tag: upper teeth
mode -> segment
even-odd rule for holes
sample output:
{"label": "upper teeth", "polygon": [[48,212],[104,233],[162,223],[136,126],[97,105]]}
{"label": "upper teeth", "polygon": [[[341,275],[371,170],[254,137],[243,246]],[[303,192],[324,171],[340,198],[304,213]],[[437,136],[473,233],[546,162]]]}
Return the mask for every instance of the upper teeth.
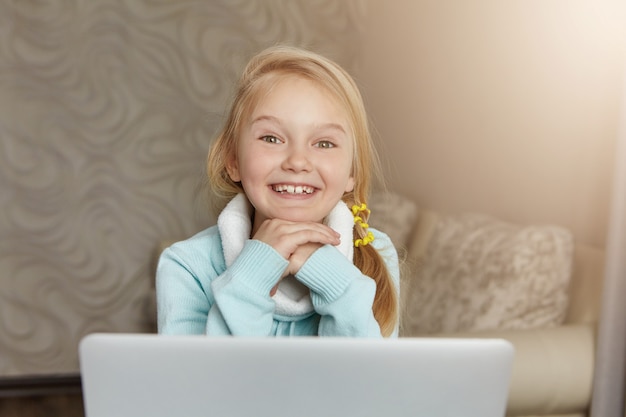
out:
{"label": "upper teeth", "polygon": [[275,191],[280,192],[286,192],[292,194],[301,194],[303,193],[310,194],[314,192],[314,187],[304,186],[297,185],[299,186],[287,185],[276,185],[273,187]]}

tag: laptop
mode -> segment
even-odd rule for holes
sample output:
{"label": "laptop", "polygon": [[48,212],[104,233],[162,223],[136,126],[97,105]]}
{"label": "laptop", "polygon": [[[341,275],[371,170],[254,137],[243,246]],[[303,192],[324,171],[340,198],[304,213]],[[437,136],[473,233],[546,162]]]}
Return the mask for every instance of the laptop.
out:
{"label": "laptop", "polygon": [[353,338],[262,338],[152,335],[144,334],[91,334],[81,341],[79,353],[86,417],[310,417],[382,417],[503,417],[505,411],[514,350],[510,343],[500,339],[453,339],[431,338],[369,339]]}

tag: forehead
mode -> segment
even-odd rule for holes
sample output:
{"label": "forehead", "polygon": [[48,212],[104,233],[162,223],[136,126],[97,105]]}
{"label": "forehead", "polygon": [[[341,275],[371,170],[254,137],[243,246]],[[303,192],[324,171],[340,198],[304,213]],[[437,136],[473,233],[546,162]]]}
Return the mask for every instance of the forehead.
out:
{"label": "forehead", "polygon": [[340,120],[348,127],[349,122],[347,109],[336,93],[319,81],[297,74],[273,74],[273,76],[267,75],[264,80],[260,80],[255,97],[249,109],[248,116],[253,119],[263,112],[272,111],[293,111],[300,110],[304,111],[313,109],[317,110],[320,116]]}

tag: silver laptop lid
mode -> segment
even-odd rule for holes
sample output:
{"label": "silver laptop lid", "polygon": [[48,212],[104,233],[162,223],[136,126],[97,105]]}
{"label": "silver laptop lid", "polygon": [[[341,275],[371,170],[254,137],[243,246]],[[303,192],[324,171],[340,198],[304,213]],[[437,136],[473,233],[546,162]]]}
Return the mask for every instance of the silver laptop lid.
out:
{"label": "silver laptop lid", "polygon": [[304,338],[251,338],[117,334],[95,334],[84,338],[79,347],[86,417],[198,417],[202,416],[237,417],[349,416],[438,417],[504,417],[513,356],[513,347],[507,341],[490,339],[402,339]]}

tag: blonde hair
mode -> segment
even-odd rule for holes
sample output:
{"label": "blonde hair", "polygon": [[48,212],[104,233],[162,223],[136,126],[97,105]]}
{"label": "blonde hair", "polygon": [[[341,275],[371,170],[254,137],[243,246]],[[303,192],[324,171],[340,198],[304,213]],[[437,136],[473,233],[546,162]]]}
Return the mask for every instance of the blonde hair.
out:
{"label": "blonde hair", "polygon": [[[236,93],[224,126],[210,149],[207,160],[207,171],[209,183],[213,192],[219,199],[216,208],[220,208],[224,203],[243,191],[241,185],[231,180],[226,168],[228,161],[236,157],[237,142],[242,124],[250,115],[263,96],[285,75],[300,76],[316,83],[327,90],[346,111],[355,149],[352,167],[352,173],[355,183],[353,191],[343,195],[342,200],[350,207],[367,201],[372,180],[380,171],[379,163],[372,140],[363,101],[357,85],[347,72],[333,61],[312,52],[292,47],[279,46],[267,49],[252,58],[244,70],[236,89]],[[398,319],[398,303],[396,290],[392,279],[379,252],[370,245],[355,247],[354,254],[354,264],[366,275],[372,278],[376,283],[377,288],[373,306],[374,315],[384,336],[389,336],[395,329]],[[355,224],[354,231],[355,238],[364,238],[366,232],[359,224]],[[364,222],[367,222],[367,214],[361,213]]]}

